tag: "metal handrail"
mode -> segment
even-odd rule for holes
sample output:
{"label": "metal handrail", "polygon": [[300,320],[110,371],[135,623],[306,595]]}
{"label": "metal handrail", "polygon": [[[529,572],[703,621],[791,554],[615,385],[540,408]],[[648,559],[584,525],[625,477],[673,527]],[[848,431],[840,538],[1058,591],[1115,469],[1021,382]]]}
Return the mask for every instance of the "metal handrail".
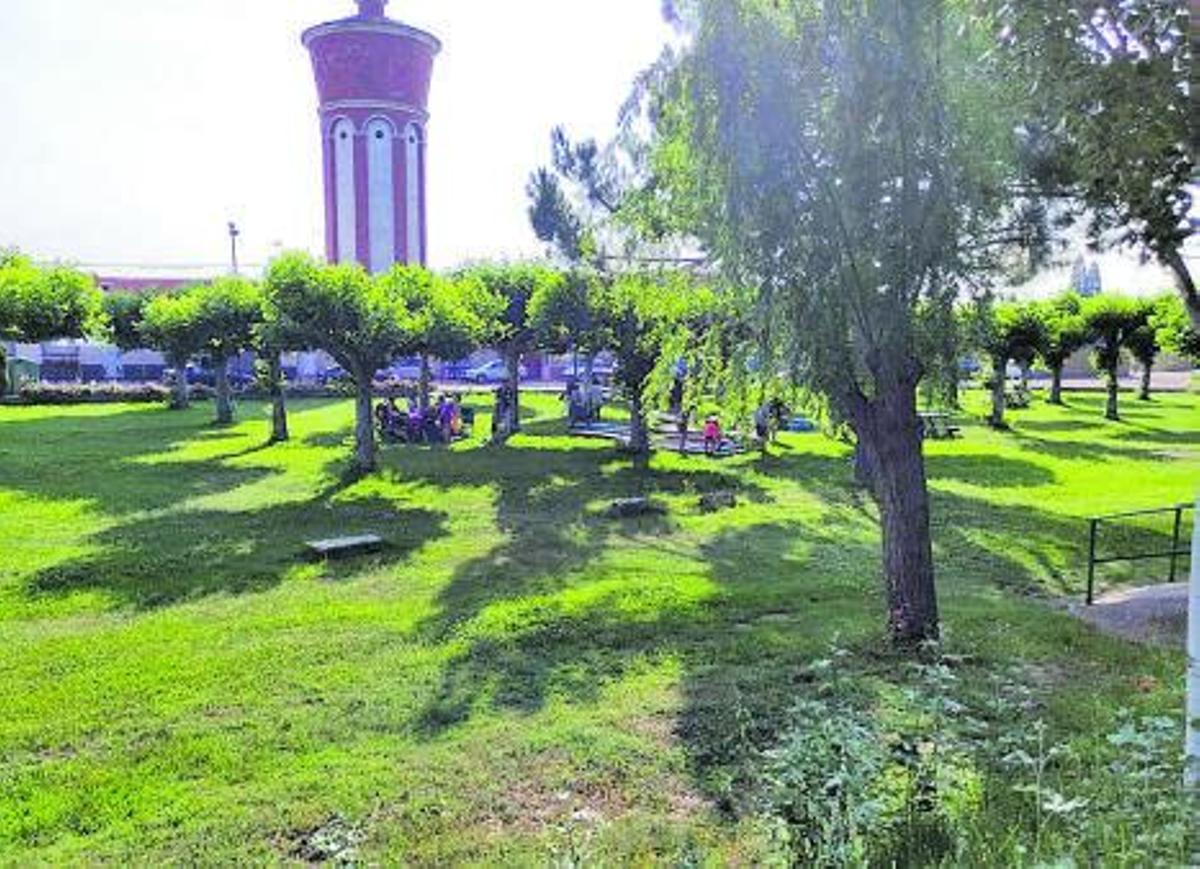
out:
{"label": "metal handrail", "polygon": [[[1196,510],[1194,504],[1180,504],[1173,507],[1134,511],[1089,518],[1089,539],[1088,572],[1086,604],[1091,607],[1095,602],[1095,567],[1099,565],[1122,562],[1129,562],[1162,558],[1170,560],[1168,583],[1176,582],[1179,557],[1190,557],[1190,548],[1180,548],[1183,516],[1185,512]],[[1096,551],[1099,528],[1102,523],[1114,520],[1166,514],[1174,514],[1174,520],[1171,550],[1166,552],[1141,553],[1134,555],[1097,558]]]}

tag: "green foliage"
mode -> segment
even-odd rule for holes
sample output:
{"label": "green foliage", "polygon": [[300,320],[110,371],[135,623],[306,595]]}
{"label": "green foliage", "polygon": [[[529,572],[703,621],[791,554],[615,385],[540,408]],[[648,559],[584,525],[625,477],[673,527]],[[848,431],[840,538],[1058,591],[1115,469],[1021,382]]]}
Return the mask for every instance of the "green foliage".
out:
{"label": "green foliage", "polygon": [[146,303],[143,312],[139,331],[146,345],[163,353],[173,367],[179,369],[176,376],[183,376],[182,368],[205,348],[208,332],[200,316],[197,296],[188,289],[155,296]]}
{"label": "green foliage", "polygon": [[202,349],[219,366],[233,356],[251,347],[256,330],[264,315],[262,289],[254,282],[238,277],[220,277],[210,283],[198,285],[189,291],[198,327],[202,334]]}
{"label": "green foliage", "polygon": [[389,292],[402,299],[405,306],[409,333],[406,343],[396,348],[396,355],[427,355],[449,361],[459,360],[470,354],[487,334],[490,325],[500,314],[501,306],[497,297],[485,291],[479,282],[471,279],[453,280],[443,278],[420,266],[398,265],[378,279],[389,286]]}
{"label": "green foliage", "polygon": [[1094,344],[1094,362],[1098,371],[1114,377],[1124,351],[1128,350],[1135,336],[1148,322],[1149,313],[1144,303],[1129,297],[1114,295],[1102,295],[1086,300],[1082,312],[1088,329],[1090,342]]}
{"label": "green foliage", "polygon": [[104,295],[103,304],[107,322],[106,340],[125,352],[141,348],[146,343],[141,331],[141,325],[146,305],[151,297],[144,293],[121,292],[111,292]]}
{"label": "green foliage", "polygon": [[1045,363],[1052,369],[1060,369],[1067,359],[1086,345],[1089,337],[1088,326],[1082,314],[1083,300],[1077,293],[1069,291],[1035,306],[1035,311],[1042,325],[1043,333],[1038,352]]}
{"label": "green foliage", "polygon": [[11,253],[0,259],[0,339],[34,343],[60,338],[80,338],[103,331],[102,297],[92,278],[74,269],[63,266],[40,267],[24,256]]}
{"label": "green foliage", "polygon": [[521,355],[537,347],[538,334],[536,326],[530,317],[532,300],[540,293],[545,293],[564,280],[562,274],[544,265],[531,263],[492,263],[471,267],[457,277],[476,287],[476,292],[492,297],[493,301],[486,303],[485,308],[499,309],[499,315],[488,318],[484,336],[486,343],[500,347],[506,355]]}
{"label": "green foliage", "polygon": [[559,352],[573,350],[586,354],[595,354],[605,348],[607,339],[605,325],[598,313],[598,296],[602,289],[604,280],[600,274],[584,269],[575,269],[566,273],[562,280],[545,283],[530,301],[528,314],[541,346]]}
{"label": "green foliage", "polygon": [[1027,364],[1047,346],[1047,330],[1040,307],[1031,303],[1001,302],[993,307],[990,320],[986,324],[980,336],[982,348],[992,361],[993,375],[1003,379],[1005,367],[1011,361]]}
{"label": "green foliage", "polygon": [[1191,321],[1183,304],[1177,297],[1164,296],[1157,301],[1150,319],[1150,325],[1156,330],[1158,343],[1165,349],[1200,364],[1200,330]]}
{"label": "green foliage", "polygon": [[[1037,404],[1018,419],[1018,438],[973,423],[984,397],[970,392],[962,439],[926,444],[947,628],[941,661],[956,679],[907,667],[883,648],[877,614],[878,511],[852,490],[847,448],[820,436],[783,434],[779,453],[711,462],[658,452],[643,471],[615,462],[610,448],[565,436],[561,402],[551,395],[529,396],[527,432],[501,451],[482,449],[491,401],[471,395],[477,437],[446,450],[385,449],[382,474],[353,483],[337,474],[353,412],[349,401],[305,400],[292,405],[293,442],[264,451],[261,404],[244,404],[245,421],[213,437],[204,408],[173,416],[152,407],[1,407],[0,538],[9,542],[1,571],[0,854],[15,864],[284,863],[340,828],[362,833],[356,859],[365,864],[546,865],[561,855],[620,865],[788,865],[850,811],[870,811],[880,830],[855,846],[877,865],[1187,865],[1178,842],[1179,654],[1100,636],[1045,600],[1082,593],[1080,516],[1175,503],[1197,490],[1197,396],[1165,395],[1155,407],[1133,406],[1119,428],[1098,420],[1101,397],[1080,392],[1067,409]],[[306,564],[296,558],[305,542],[365,530],[383,533],[389,549],[358,561]],[[882,779],[846,778],[835,800],[802,744],[806,732],[853,777],[860,768],[839,746],[887,757]],[[630,493],[664,500],[672,514],[663,524],[611,523],[595,511]],[[698,493],[738,491],[738,508],[708,517],[695,508]],[[846,738],[801,708],[799,703],[820,702]],[[782,819],[827,809],[811,828]],[[1105,583],[1138,577],[1114,564]],[[1145,542],[1169,543],[1169,523]]]}
{"label": "green foliage", "polygon": [[301,344],[328,352],[360,386],[369,385],[377,370],[384,367],[414,337],[413,322],[403,288],[393,281],[373,280],[361,268],[351,265],[326,266],[303,254],[286,254],[269,265],[266,278],[266,291],[273,309],[277,311],[283,328]]}
{"label": "green foliage", "polygon": [[1132,244],[1151,252],[1172,272],[1196,323],[1200,321],[1200,299],[1181,248],[1191,233],[1188,216],[1192,200],[1194,164],[1189,132],[1191,51],[1187,6],[1170,0],[1131,0],[1117,4],[1058,0],[1037,3],[996,3],[997,23],[1005,50],[999,56],[1012,64],[1009,75],[1028,84],[1021,100],[1029,114],[1025,127],[1031,158],[1029,169],[1034,184],[1060,201],[1063,194],[1076,198],[1079,216],[1088,216],[1091,239],[1098,244]]}

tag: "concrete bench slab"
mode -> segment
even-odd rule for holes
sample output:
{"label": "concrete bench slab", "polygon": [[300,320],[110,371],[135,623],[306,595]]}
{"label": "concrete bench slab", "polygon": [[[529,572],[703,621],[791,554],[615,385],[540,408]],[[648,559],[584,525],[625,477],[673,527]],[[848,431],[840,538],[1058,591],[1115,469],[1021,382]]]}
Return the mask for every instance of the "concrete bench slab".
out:
{"label": "concrete bench slab", "polygon": [[374,534],[361,535],[306,542],[306,548],[310,556],[316,560],[346,558],[379,551],[384,547],[385,543],[381,536]]}

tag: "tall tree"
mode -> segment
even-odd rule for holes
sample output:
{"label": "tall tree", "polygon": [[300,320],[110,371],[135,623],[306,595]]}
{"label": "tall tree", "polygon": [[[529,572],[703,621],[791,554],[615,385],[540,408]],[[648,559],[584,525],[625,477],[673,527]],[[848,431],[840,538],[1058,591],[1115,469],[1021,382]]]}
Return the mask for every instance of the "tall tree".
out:
{"label": "tall tree", "polygon": [[376,467],[376,445],[372,407],[374,375],[396,356],[398,349],[411,340],[412,326],[404,296],[388,280],[373,280],[360,267],[348,265],[324,266],[305,254],[290,253],[280,257],[269,266],[266,279],[266,291],[286,330],[307,346],[325,350],[344,368],[356,387],[356,411],[354,468],[359,472],[369,472]]}
{"label": "tall tree", "polygon": [[939,635],[927,491],[916,397],[923,371],[916,333],[919,306],[949,307],[959,293],[961,276],[980,272],[1009,234],[999,226],[1008,205],[1005,189],[1015,149],[998,78],[980,61],[989,39],[953,3],[919,0],[903,3],[727,0],[694,0],[694,39],[663,92],[658,132],[677,165],[690,164],[690,177],[678,189],[698,218],[693,230],[733,283],[756,288],[778,318],[790,321],[798,372],[854,430],[874,472],[873,491],[880,506],[889,627],[896,642],[907,645]]}
{"label": "tall tree", "polygon": [[1088,299],[1083,308],[1083,315],[1088,326],[1090,342],[1094,344],[1093,366],[1105,376],[1107,395],[1105,415],[1108,420],[1119,421],[1119,366],[1133,336],[1148,323],[1148,314],[1143,304],[1136,299],[1112,295],[1105,295]]}
{"label": "tall tree", "polygon": [[208,284],[198,285],[191,290],[198,326],[202,333],[202,351],[207,356],[213,370],[215,379],[215,412],[217,425],[226,425],[233,422],[233,405],[228,370],[230,360],[238,354],[252,347],[256,329],[263,317],[263,301],[261,288],[253,282],[239,277],[222,277]]}
{"label": "tall tree", "polygon": [[1067,360],[1086,345],[1088,340],[1088,329],[1081,312],[1083,300],[1075,291],[1069,291],[1054,298],[1038,304],[1035,309],[1043,328],[1042,343],[1038,353],[1050,371],[1052,376],[1049,404],[1063,405],[1062,394],[1063,370]]}
{"label": "tall tree", "polygon": [[1023,100],[1028,106],[1027,132],[1039,143],[1029,164],[1031,179],[1043,192],[1061,202],[1063,197],[1079,206],[1076,214],[1089,217],[1089,235],[1095,245],[1129,244],[1153,256],[1170,271],[1195,326],[1200,330],[1200,295],[1182,249],[1192,232],[1191,208],[1195,168],[1191,122],[1191,31],[1188,5],[1174,0],[1049,0],[1019,3],[992,0],[1013,76],[1031,83]]}
{"label": "tall tree", "polygon": [[499,351],[506,365],[505,387],[510,399],[504,406],[505,418],[497,420],[497,438],[502,441],[520,430],[520,373],[523,356],[537,347],[538,331],[530,316],[530,305],[533,298],[548,286],[563,281],[563,275],[547,266],[531,263],[478,265],[459,275],[458,279],[474,283],[483,292],[498,300],[499,315],[487,324],[487,342]]}

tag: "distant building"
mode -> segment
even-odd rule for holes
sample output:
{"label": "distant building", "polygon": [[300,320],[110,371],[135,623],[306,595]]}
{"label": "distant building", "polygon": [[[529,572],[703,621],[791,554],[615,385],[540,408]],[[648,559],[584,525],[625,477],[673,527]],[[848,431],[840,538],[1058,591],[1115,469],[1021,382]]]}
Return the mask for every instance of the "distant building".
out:
{"label": "distant building", "polygon": [[1094,261],[1088,264],[1082,255],[1076,260],[1072,270],[1072,289],[1080,295],[1086,298],[1100,295],[1103,290],[1099,264]]}

